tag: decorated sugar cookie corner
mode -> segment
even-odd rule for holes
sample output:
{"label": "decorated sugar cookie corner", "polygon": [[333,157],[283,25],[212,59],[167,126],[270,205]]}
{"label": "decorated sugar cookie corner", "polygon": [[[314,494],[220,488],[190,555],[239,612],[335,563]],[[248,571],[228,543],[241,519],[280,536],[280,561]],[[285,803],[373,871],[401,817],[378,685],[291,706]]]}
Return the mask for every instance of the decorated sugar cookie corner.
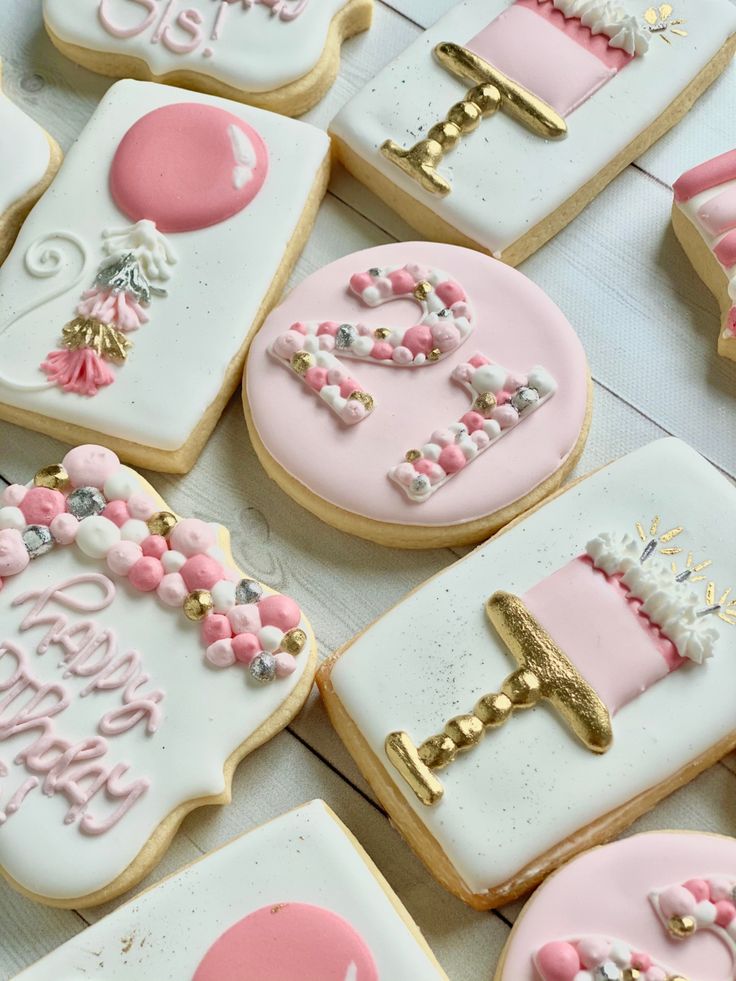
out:
{"label": "decorated sugar cookie corner", "polygon": [[723,154],[694,168],[681,176],[674,186],[673,225],[678,238],[700,277],[717,298],[721,310],[722,320],[718,341],[718,354],[736,361],[736,149]]}
{"label": "decorated sugar cookie corner", "polygon": [[273,735],[298,711],[311,686],[315,667],[314,638],[298,604],[239,571],[230,555],[228,534],[222,526],[174,514],[137,473],[121,465],[114,452],[99,446],[78,446],[67,453],[62,462],[40,469],[30,486],[11,484],[1,495],[0,520],[0,866],[9,880],[27,894],[56,905],[92,904],[131,886],[150,869],[149,840],[156,837],[159,854],[187,810],[202,803],[225,801],[233,769],[253,739],[256,745]]}
{"label": "decorated sugar cookie corner", "polygon": [[180,84],[216,95],[239,100],[292,116],[302,114],[323,97],[337,75],[342,41],[370,27],[373,0],[186,0],[57,0],[45,0],[44,11],[46,29],[57,48],[77,63],[106,75]]}
{"label": "decorated sugar cookie corner", "polygon": [[[327,137],[313,127],[235,103],[155,84],[123,81],[111,87],[70,154],[53,187],[25,223],[0,276],[0,417],[70,440],[92,431],[129,461],[181,472],[193,463],[239,377],[249,336],[277,295],[308,232],[325,185],[329,163]],[[297,175],[287,163],[286,147],[302,161]]]}
{"label": "decorated sugar cookie corner", "polygon": [[[0,88],[0,124],[3,134],[3,150],[0,162],[0,262],[5,258],[25,217],[48,186],[61,163],[62,153],[55,140],[17,106]],[[0,87],[2,84],[2,64],[0,60]]]}
{"label": "decorated sugar cookie corner", "polygon": [[427,237],[475,247],[515,266],[560,230],[632,159],[681,118],[686,109],[727,65],[736,44],[736,14],[727,0],[704,5],[697,0],[647,6],[632,0],[474,0],[453,8],[342,109],[330,127],[338,154],[354,175],[389,200],[400,214]]}
{"label": "decorated sugar cookie corner", "polygon": [[255,447],[268,472],[295,498],[331,524],[387,544],[429,547],[442,543],[478,540],[553,489],[573,464],[588,431],[588,372],[582,347],[562,314],[531,282],[476,253],[450,246],[407,243],[368,250],[335,262],[299,286],[269,318],[253,344],[246,373],[246,413]]}
{"label": "decorated sugar cookie corner", "polygon": [[[731,656],[736,635],[736,537],[721,520],[734,503],[734,487],[690,448],[673,439],[650,444],[571,487],[411,594],[324,666],[318,680],[330,717],[393,820],[433,872],[443,854],[441,882],[475,908],[489,908],[523,894],[581,848],[601,841],[736,746],[736,732],[727,689],[736,679],[736,664]],[[547,981],[589,981],[575,972],[571,975],[543,977]],[[693,715],[692,705],[702,705],[709,721]],[[401,638],[402,658],[395,664],[396,637]],[[518,429],[534,424],[521,416]],[[456,653],[448,674],[448,650]]]}
{"label": "decorated sugar cookie corner", "polygon": [[[736,975],[736,844],[731,838],[675,831],[640,835],[583,854],[550,878],[535,894],[524,909],[508,941],[496,975],[496,981],[677,981],[697,981],[702,978],[730,980]],[[709,935],[709,942],[694,942],[693,938],[701,934]],[[600,882],[607,882],[606,899],[601,900]]]}

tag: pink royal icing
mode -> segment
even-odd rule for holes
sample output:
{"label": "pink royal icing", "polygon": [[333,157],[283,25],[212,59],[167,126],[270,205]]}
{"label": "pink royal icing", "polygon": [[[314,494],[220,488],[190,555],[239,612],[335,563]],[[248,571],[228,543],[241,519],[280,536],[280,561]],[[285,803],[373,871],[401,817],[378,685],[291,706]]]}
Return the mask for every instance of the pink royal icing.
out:
{"label": "pink royal icing", "polygon": [[266,146],[260,135],[241,118],[216,106],[199,103],[175,103],[149,112],[135,123],[124,136],[113,159],[110,175],[110,188],[114,201],[123,213],[136,222],[143,219],[153,221],[161,232],[183,232],[201,229],[224,221],[245,208],[259,192],[266,178],[268,163]]}
{"label": "pink royal icing", "polygon": [[683,174],[674,184],[675,200],[679,203],[685,202],[705,191],[721,185],[736,178],[736,150],[731,150],[699,165]]}
{"label": "pink royal icing", "polygon": [[[413,525],[446,526],[482,517],[519,500],[558,469],[576,444],[586,415],[588,375],[584,353],[576,335],[558,308],[522,274],[474,251],[434,243],[403,243],[376,248],[332,262],[297,287],[267,319],[253,342],[246,372],[247,395],[252,421],[268,452],[292,475],[320,497],[348,511],[380,521]],[[359,364],[359,383],[375,400],[373,412],[358,426],[346,426],[323,406],[307,385],[301,385],[268,354],[277,340],[295,324],[329,324],[361,323],[371,330],[386,326],[387,319],[381,306],[367,307],[346,284],[352,282],[356,269],[401,270],[410,264],[426,271],[440,269],[465,292],[474,322],[473,344],[505,366],[525,367],[540,363],[557,384],[557,392],[547,405],[521,425],[419,507],[388,476],[388,470],[438,428],[462,417],[468,410],[468,395],[452,379],[453,371],[469,358],[462,344],[420,370],[393,370],[369,358]],[[392,304],[390,326],[404,331],[416,324],[416,301],[411,296],[406,279],[407,299],[397,296]]]}
{"label": "pink royal icing", "polygon": [[379,981],[378,972],[372,955],[364,940],[348,922],[330,910],[312,905],[288,902],[266,906],[243,918],[229,929],[211,946],[195,973],[192,981],[296,981]]}

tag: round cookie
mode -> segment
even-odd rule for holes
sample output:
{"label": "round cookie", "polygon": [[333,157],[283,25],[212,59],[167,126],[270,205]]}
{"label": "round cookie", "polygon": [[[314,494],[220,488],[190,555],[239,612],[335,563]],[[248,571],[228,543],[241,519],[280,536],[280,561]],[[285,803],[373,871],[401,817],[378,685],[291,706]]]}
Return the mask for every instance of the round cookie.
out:
{"label": "round cookie", "polygon": [[379,543],[403,547],[434,547],[478,542],[556,489],[576,463],[586,440],[591,410],[591,388],[585,352],[565,316],[540,289],[521,274],[481,254],[454,246],[425,243],[396,243],[362,251],[329,264],[298,286],[270,316],[253,342],[246,370],[243,398],[251,440],[265,469],[289,495],[329,524]]}
{"label": "round cookie", "polygon": [[495,975],[495,981],[619,981],[678,981],[734,977],[736,960],[736,840],[721,836],[679,831],[642,834],[586,852],[548,879],[533,896],[514,926]]}

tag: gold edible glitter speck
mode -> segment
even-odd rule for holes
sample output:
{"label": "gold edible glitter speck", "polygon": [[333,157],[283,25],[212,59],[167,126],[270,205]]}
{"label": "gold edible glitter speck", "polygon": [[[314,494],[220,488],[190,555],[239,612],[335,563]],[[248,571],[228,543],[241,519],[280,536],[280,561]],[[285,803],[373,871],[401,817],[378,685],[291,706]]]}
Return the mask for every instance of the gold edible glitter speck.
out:
{"label": "gold edible glitter speck", "polygon": [[486,413],[491,411],[497,406],[497,400],[494,394],[490,392],[478,394],[473,404],[473,408],[480,413]]}
{"label": "gold edible glitter speck", "polygon": [[428,361],[433,362],[438,361],[441,355],[441,351],[437,348],[433,348],[428,354],[427,357]]}
{"label": "gold edible glitter speck", "polygon": [[411,449],[406,452],[405,457],[406,462],[414,462],[422,457],[421,451],[417,449]]}
{"label": "gold edible glitter speck", "polygon": [[385,340],[390,336],[391,332],[390,328],[383,327],[379,327],[374,330],[374,337],[380,340]]}
{"label": "gold edible glitter speck", "polygon": [[295,353],[291,360],[291,366],[295,373],[303,376],[315,363],[314,356],[309,352],[301,350]]}
{"label": "gold edible glitter speck", "polygon": [[419,302],[424,301],[433,290],[432,284],[426,281],[420,281],[415,287],[414,292],[414,296]]}
{"label": "gold edible glitter speck", "polygon": [[208,590],[195,590],[187,596],[184,602],[183,607],[184,612],[188,619],[195,621],[202,620],[206,615],[212,611],[214,605],[212,597]]}
{"label": "gold edible glitter speck", "polygon": [[148,520],[147,524],[151,535],[155,535],[167,537],[179,521],[173,513],[165,511],[161,511],[152,515]]}
{"label": "gold edible glitter speck", "polygon": [[357,390],[350,393],[349,400],[357,401],[364,405],[366,412],[371,412],[374,407],[374,399],[369,393],[362,391],[357,391]]}
{"label": "gold edible glitter speck", "polygon": [[69,477],[64,467],[60,464],[53,464],[38,471],[34,478],[34,486],[56,490],[60,490],[68,486],[69,482]]}
{"label": "gold edible glitter speck", "polygon": [[307,638],[305,631],[300,628],[294,628],[285,633],[280,645],[282,650],[295,656],[301,652],[306,644]]}
{"label": "gold edible glitter speck", "polygon": [[670,918],[668,922],[668,929],[671,934],[679,938],[684,938],[693,934],[696,929],[696,923],[695,918],[689,915],[679,916],[675,915]]}

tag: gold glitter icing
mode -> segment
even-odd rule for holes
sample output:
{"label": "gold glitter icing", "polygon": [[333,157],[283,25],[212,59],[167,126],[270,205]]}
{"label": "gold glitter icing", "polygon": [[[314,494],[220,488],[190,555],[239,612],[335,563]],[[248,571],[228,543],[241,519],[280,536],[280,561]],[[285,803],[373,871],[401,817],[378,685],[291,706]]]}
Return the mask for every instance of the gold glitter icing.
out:
{"label": "gold glitter icing", "polygon": [[295,373],[299,375],[304,375],[310,367],[312,367],[315,363],[314,357],[310,352],[302,350],[295,353],[291,360],[291,366]]}
{"label": "gold glitter icing", "polygon": [[165,511],[155,512],[148,520],[147,524],[149,531],[152,535],[167,537],[179,521],[173,513]]}
{"label": "gold glitter icing", "polygon": [[307,636],[304,630],[300,628],[294,628],[285,633],[280,646],[282,650],[296,656],[303,650],[307,640]]}
{"label": "gold glitter icing", "polygon": [[64,467],[60,464],[53,464],[38,471],[35,476],[33,482],[35,487],[41,487],[56,490],[61,490],[65,488],[69,485],[69,477]]}
{"label": "gold glitter icing", "polygon": [[364,406],[367,412],[371,412],[374,407],[374,399],[370,394],[364,391],[355,390],[347,397],[351,400],[359,402]]}
{"label": "gold glitter icing", "polygon": [[494,394],[490,392],[486,392],[478,395],[475,399],[473,405],[474,410],[484,414],[492,411],[497,406],[497,400]]}
{"label": "gold glitter icing", "polygon": [[375,329],[373,333],[375,338],[379,340],[386,340],[390,335],[392,331],[388,328],[384,327],[380,327]]}
{"label": "gold glitter icing", "polygon": [[486,603],[486,614],[519,667],[505,679],[499,692],[481,696],[472,713],[450,719],[441,732],[424,741],[418,748],[406,732],[393,732],[386,738],[385,747],[387,757],[421,802],[430,805],[437,803],[445,792],[433,771],[449,765],[459,753],[469,751],[481,741],[486,730],[500,727],[516,712],[532,707],[541,701],[549,702],[584,745],[593,752],[604,753],[612,743],[612,730],[609,712],[595,691],[582,677],[550,636],[526,608],[520,597],[498,590]]}
{"label": "gold glitter icing", "polygon": [[65,325],[62,330],[63,343],[68,349],[73,350],[84,348],[90,348],[99,356],[109,361],[123,362],[127,357],[132,345],[122,332],[112,326],[92,318],[78,317]]}
{"label": "gold glitter icing", "polygon": [[406,462],[414,462],[422,458],[422,454],[420,450],[416,449],[411,449],[406,452],[405,457]]}
{"label": "gold glitter icing", "polygon": [[191,592],[184,601],[183,608],[185,614],[187,618],[193,621],[197,621],[201,620],[211,612],[214,606],[213,598],[208,590],[199,589]]}

